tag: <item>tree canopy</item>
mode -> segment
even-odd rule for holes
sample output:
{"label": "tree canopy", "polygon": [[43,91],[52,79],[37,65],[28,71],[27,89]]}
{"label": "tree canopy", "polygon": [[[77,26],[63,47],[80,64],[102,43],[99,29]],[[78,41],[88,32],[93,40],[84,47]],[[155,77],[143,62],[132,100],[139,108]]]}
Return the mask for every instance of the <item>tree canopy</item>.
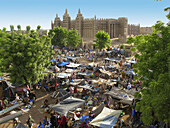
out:
{"label": "tree canopy", "polygon": [[[16,83],[25,84],[23,83],[30,84],[35,83],[37,82],[44,77],[44,73],[51,62],[50,61],[52,58],[53,52],[51,43],[51,39],[45,36],[45,35],[40,38],[38,37],[38,33],[33,30],[30,30],[30,26],[27,26],[26,34],[21,34],[21,28],[19,24],[18,27],[19,31],[17,32],[14,31],[14,27],[10,25],[11,31],[7,32],[5,28],[2,30],[0,30],[0,57],[1,63],[0,68],[2,72],[10,73],[10,77],[12,84]],[[41,28],[38,26],[37,30]]]}
{"label": "tree canopy", "polygon": [[95,46],[96,45],[98,49],[102,49],[110,46],[111,42],[109,34],[103,31],[100,31],[96,33],[96,40],[93,42],[96,42]]}
{"label": "tree canopy", "polygon": [[49,33],[48,33],[51,38],[52,36],[52,38],[51,42],[53,46],[54,45],[57,46],[55,45],[60,46],[66,46],[67,42],[66,43],[67,39],[66,40],[67,36],[67,32],[66,28],[59,27],[55,27],[55,28],[50,30]]}
{"label": "tree canopy", "polygon": [[163,10],[169,13],[165,16],[170,20],[170,7],[168,7]]}
{"label": "tree canopy", "polygon": [[170,66],[170,25],[165,25],[160,21],[158,21],[154,26],[154,30],[152,34],[153,35],[139,35],[134,38],[135,37],[129,37],[127,41],[129,43],[134,43],[134,47],[133,50],[137,49],[138,53],[136,53],[135,58],[139,61],[134,66],[134,70],[136,71],[138,75],[138,79],[142,81],[142,87],[143,87],[140,92],[135,94],[136,98],[141,98],[140,102],[137,103],[136,109],[140,111],[142,114],[141,119],[145,124],[149,125],[154,121],[166,122],[170,122],[170,110],[169,112],[170,104],[170,83],[169,78],[170,80],[170,74],[169,70]]}
{"label": "tree canopy", "polygon": [[120,49],[125,49],[125,45],[121,44],[120,47]]}
{"label": "tree canopy", "polygon": [[74,30],[72,29],[68,31],[67,38],[67,45],[73,47],[77,47],[82,41],[80,34],[76,31],[78,30]]}

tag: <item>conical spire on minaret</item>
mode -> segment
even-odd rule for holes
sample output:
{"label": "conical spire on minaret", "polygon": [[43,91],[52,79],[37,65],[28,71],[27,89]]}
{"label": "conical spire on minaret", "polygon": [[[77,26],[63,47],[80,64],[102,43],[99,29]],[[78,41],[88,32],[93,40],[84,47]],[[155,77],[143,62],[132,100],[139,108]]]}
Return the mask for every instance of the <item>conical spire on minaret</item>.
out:
{"label": "conical spire on minaret", "polygon": [[64,16],[69,16],[67,9],[68,8],[66,8]]}
{"label": "conical spire on minaret", "polygon": [[69,14],[67,12],[67,7],[65,13],[65,14]]}
{"label": "conical spire on minaret", "polygon": [[80,14],[81,13],[80,9],[79,7],[78,14]]}
{"label": "conical spire on minaret", "polygon": [[80,9],[80,7],[78,11],[77,17],[82,16]]}

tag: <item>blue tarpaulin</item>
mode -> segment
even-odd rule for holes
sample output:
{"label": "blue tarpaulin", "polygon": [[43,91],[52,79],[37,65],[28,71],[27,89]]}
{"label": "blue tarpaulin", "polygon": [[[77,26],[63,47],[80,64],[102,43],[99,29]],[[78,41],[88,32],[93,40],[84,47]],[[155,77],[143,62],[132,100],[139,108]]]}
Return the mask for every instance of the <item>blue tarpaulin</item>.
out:
{"label": "blue tarpaulin", "polygon": [[87,124],[89,120],[90,122],[89,116],[85,115],[83,115],[80,117],[80,121],[86,121]]}
{"label": "blue tarpaulin", "polygon": [[68,62],[62,62],[56,66],[61,66],[59,67],[67,65],[70,63]]}

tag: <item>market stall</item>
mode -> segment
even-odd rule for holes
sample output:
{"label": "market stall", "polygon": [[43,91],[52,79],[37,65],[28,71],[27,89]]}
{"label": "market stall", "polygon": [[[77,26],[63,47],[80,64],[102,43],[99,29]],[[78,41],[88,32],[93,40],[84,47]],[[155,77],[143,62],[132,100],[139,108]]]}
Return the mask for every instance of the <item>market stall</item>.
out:
{"label": "market stall", "polygon": [[77,108],[85,103],[85,101],[81,99],[72,97],[68,97],[68,98],[57,104],[53,106],[52,107],[53,110],[58,113],[62,115],[67,115],[68,111],[73,110]]}
{"label": "market stall", "polygon": [[123,110],[116,110],[110,109],[106,107],[104,107],[101,113],[93,119],[90,123],[92,125],[103,128],[113,128],[113,127],[116,123],[122,111]]}

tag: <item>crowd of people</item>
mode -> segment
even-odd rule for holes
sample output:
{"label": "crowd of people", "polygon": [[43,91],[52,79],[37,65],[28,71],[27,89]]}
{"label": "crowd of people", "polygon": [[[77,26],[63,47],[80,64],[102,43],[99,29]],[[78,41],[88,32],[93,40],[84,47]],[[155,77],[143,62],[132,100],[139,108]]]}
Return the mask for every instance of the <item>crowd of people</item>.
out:
{"label": "crowd of people", "polygon": [[[124,51],[118,48],[109,48],[109,49],[97,52],[89,49],[83,51],[82,49],[74,51],[69,50],[71,49],[56,50],[55,60],[50,67],[55,67],[50,69],[46,77],[33,86],[33,89],[37,89],[40,91],[44,90],[44,91],[53,93],[51,97],[56,99],[54,104],[57,104],[63,101],[68,95],[61,96],[63,97],[58,97],[57,94],[61,92],[61,89],[70,96],[82,99],[86,101],[79,109],[74,111],[75,115],[73,116],[68,115],[60,114],[54,111],[50,108],[49,99],[45,99],[41,107],[47,111],[47,114],[44,118],[36,127],[39,128],[51,127],[52,128],[73,128],[75,127],[88,128],[97,127],[89,124],[96,116],[96,113],[93,111],[94,107],[102,105],[110,109],[118,110],[122,110],[120,117],[116,125],[117,127],[121,127],[130,125],[130,123],[123,120],[121,117],[128,115],[128,120],[132,121],[131,125],[135,125],[139,126],[143,124],[140,120],[140,112],[136,111],[135,108],[137,100],[135,99],[129,104],[122,102],[114,98],[110,95],[105,95],[105,93],[109,92],[117,88],[121,91],[122,90],[125,92],[131,91],[135,92],[140,90],[141,82],[134,79],[136,75],[133,71],[133,63],[127,62],[133,58],[128,59],[128,58]],[[21,101],[27,104],[34,104],[36,101],[36,94],[28,89],[21,94],[16,96],[16,101]],[[72,67],[68,77],[64,78],[58,78],[58,73],[65,73],[68,68],[67,65],[61,66],[57,65],[62,62],[67,62],[81,65],[76,67]],[[33,127],[33,124],[36,123],[30,114],[26,122],[29,127]],[[8,107],[8,100],[4,99],[3,101],[0,101],[0,109]],[[81,120],[81,122],[76,122],[78,117],[80,121],[83,114],[89,117]],[[113,61],[104,58],[117,58]],[[77,82],[78,84],[73,85],[78,79],[81,82]],[[89,88],[81,87],[79,85],[83,86],[88,85]],[[88,62],[93,64],[91,65],[85,64]],[[73,57],[73,59],[67,58],[69,56]],[[86,62],[82,64],[82,60]],[[112,51],[108,54],[107,51]],[[128,95],[124,96],[128,98]],[[97,83],[94,82],[96,79]],[[81,75],[84,73],[86,75]],[[135,61],[135,58],[132,59]]]}
{"label": "crowd of people", "polygon": [[[59,89],[63,88],[72,96],[80,98],[86,101],[85,106],[84,104],[83,109],[87,109],[95,107],[94,106],[103,104],[107,107],[116,110],[122,109],[128,105],[118,102],[111,97],[112,96],[106,96],[106,97],[102,94],[105,92],[110,91],[115,87],[119,88],[122,90],[129,90],[134,89],[132,90],[138,91],[140,86],[140,81],[135,81],[134,78],[135,74],[125,74],[125,71],[126,72],[133,69],[131,63],[128,64],[130,65],[125,65],[127,60],[126,59],[126,58],[120,50],[113,49],[117,51],[117,52],[111,55],[108,56],[111,57],[118,58],[121,60],[112,62],[105,60],[102,61],[102,62],[95,65],[91,66],[93,68],[75,68],[80,72],[91,72],[91,73],[88,79],[84,76],[79,75],[75,72],[72,72],[70,77],[66,78],[68,79],[63,79],[57,78],[57,73],[61,72],[65,72],[67,70],[67,66],[59,67],[59,68],[63,70],[58,70],[57,63],[53,63],[54,68],[53,73],[49,73],[47,77],[43,80],[39,82],[38,83],[38,88],[44,88],[46,92],[47,91],[50,92],[54,92],[52,96],[56,98],[56,104],[61,102],[63,99],[54,96],[61,90]],[[49,110],[51,116],[49,119],[46,115],[44,118],[43,123],[41,121],[38,126],[39,127],[65,127],[73,127],[76,125],[74,117],[68,117]],[[56,60],[58,60],[58,63],[65,61],[69,61],[68,59],[64,60],[65,57],[71,55],[75,57],[82,56],[90,62],[89,58],[92,58],[92,61],[98,62],[99,58],[101,58],[108,57],[104,50],[102,53],[98,54],[95,53],[90,50],[83,51],[77,50],[74,54],[69,52],[65,50],[59,52],[63,55],[64,53],[64,56],[58,55],[56,56]],[[114,85],[110,85],[103,82],[102,84],[98,84],[99,91],[97,93],[84,88],[80,89],[78,85],[74,85],[74,87],[71,83],[76,79],[83,79],[83,82],[81,82],[81,85],[92,84],[92,80],[95,79],[99,79],[101,78],[106,80],[113,79],[116,81]],[[94,120],[95,115],[93,111],[90,111],[88,115],[89,116],[89,120],[88,122],[84,121],[81,122],[81,128],[91,127],[95,127],[88,124],[93,118]],[[135,109],[129,110],[130,109],[126,110],[123,110],[121,116],[125,116],[123,115],[128,114],[133,110],[132,119],[132,125],[136,121],[136,117],[138,120],[139,118],[136,113],[137,113]],[[103,70],[113,72],[115,72],[110,75],[104,74],[97,71],[101,68]],[[45,99],[43,104],[42,107],[47,108],[48,108],[49,104],[47,99]],[[76,116],[80,118],[82,111],[81,112],[77,111]],[[70,62],[82,64],[81,63],[79,59],[78,59],[78,60],[72,61]],[[118,124],[118,125],[123,126],[124,124],[120,120]],[[114,68],[113,69],[107,68],[110,66],[114,66]],[[92,104],[88,104],[89,102],[90,101],[94,102]]]}

